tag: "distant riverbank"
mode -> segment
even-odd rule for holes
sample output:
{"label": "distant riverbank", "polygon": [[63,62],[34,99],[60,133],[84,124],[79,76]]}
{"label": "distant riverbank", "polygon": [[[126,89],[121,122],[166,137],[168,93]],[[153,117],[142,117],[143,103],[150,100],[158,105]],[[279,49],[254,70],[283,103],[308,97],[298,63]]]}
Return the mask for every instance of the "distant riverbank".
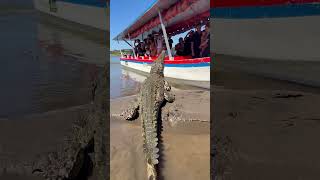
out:
{"label": "distant riverbank", "polygon": [[112,51],[110,52],[111,56],[121,56],[121,53],[119,52]]}
{"label": "distant riverbank", "polygon": [[[110,52],[111,56],[121,56],[121,51],[120,53],[120,50],[113,50],[111,51]],[[132,54],[132,50],[130,49],[123,49],[125,50],[121,50],[122,52],[122,53],[127,54]]]}

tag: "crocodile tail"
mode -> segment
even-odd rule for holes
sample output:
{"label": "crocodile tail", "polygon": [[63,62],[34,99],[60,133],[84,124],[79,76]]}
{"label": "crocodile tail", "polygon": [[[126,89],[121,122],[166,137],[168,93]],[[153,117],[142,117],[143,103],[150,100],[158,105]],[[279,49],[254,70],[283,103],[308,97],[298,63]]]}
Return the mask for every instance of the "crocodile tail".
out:
{"label": "crocodile tail", "polygon": [[159,163],[158,159],[159,157],[159,148],[157,147],[158,145],[158,140],[156,128],[154,124],[145,124],[143,135],[144,137],[144,146],[143,144],[145,155],[146,155],[146,159],[148,162],[149,163],[155,165]]}
{"label": "crocodile tail", "polygon": [[[157,178],[157,172],[155,166],[155,165],[159,163],[158,159],[159,157],[159,153],[158,155],[159,149],[157,148],[157,144],[158,140],[154,133],[149,134],[149,138],[147,134],[145,141],[144,148],[147,164],[147,179],[150,180],[156,180]],[[150,140],[147,139],[151,138],[150,139]]]}
{"label": "crocodile tail", "polygon": [[147,179],[150,180],[156,180],[157,178],[157,173],[154,165],[149,163],[147,163]]}

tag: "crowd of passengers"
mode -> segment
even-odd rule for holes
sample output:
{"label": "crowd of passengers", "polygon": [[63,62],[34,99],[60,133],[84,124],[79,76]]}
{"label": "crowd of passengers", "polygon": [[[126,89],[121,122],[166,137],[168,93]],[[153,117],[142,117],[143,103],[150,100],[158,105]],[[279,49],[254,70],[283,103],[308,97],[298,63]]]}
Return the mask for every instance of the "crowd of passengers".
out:
{"label": "crowd of passengers", "polygon": [[[188,56],[193,58],[208,57],[210,56],[210,35],[209,24],[205,24],[204,30],[201,31],[201,25],[197,25],[195,29],[188,32],[184,38],[180,37],[178,43],[173,48],[173,41],[169,35],[168,40],[171,52],[175,56]],[[138,56],[158,56],[162,50],[166,50],[166,46],[164,38],[161,29],[158,33],[154,32],[148,35],[149,36],[142,41],[138,40],[140,39],[135,40],[134,45],[135,51]]]}

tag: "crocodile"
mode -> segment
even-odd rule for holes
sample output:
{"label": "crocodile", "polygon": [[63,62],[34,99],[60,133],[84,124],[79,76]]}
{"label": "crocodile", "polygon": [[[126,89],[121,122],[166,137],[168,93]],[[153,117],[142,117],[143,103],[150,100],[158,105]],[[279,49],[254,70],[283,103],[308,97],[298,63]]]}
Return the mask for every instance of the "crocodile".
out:
{"label": "crocodile", "polygon": [[73,123],[70,132],[65,137],[61,143],[57,145],[56,151],[54,151],[39,155],[37,159],[32,166],[32,173],[50,180],[76,180],[86,179],[92,175],[92,170],[96,179],[108,179],[107,168],[107,131],[106,133],[107,127],[106,118],[108,113],[107,98],[107,66],[102,74],[95,80],[94,84],[95,84],[92,96],[93,101],[89,108],[80,114]]}
{"label": "crocodile", "polygon": [[164,78],[164,63],[165,51],[163,51],[153,63],[149,75],[142,85],[136,102],[133,103],[128,109],[124,110],[121,114],[126,120],[131,121],[136,119],[140,116],[142,128],[143,148],[145,155],[147,167],[147,180],[154,180],[158,179],[156,167],[159,162],[159,150],[158,145],[159,137],[158,122],[162,105],[166,102],[172,102],[175,100],[175,96],[170,93],[171,87],[168,83]]}

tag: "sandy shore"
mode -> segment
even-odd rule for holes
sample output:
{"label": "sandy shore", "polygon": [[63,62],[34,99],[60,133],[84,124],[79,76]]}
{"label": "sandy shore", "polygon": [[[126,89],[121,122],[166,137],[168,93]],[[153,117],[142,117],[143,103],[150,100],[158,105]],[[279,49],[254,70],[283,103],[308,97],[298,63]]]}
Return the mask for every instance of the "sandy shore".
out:
{"label": "sandy shore", "polygon": [[55,151],[57,147],[57,144],[61,143],[63,139],[70,129],[73,121],[78,118],[80,113],[87,109],[88,105],[74,107],[38,114],[30,115],[23,117],[12,119],[0,119],[0,179],[29,179],[41,179],[41,178],[32,176],[30,164],[40,155],[49,152]]}
{"label": "sandy shore", "polygon": [[281,180],[308,179],[318,179],[320,175],[319,171],[320,167],[320,147],[318,141],[318,137],[320,137],[320,93],[319,89],[278,80],[263,78],[258,76],[237,71],[227,71],[223,69],[216,68],[214,81],[217,86],[213,87],[214,98],[212,106],[214,107],[212,124],[214,137],[212,140],[213,150],[217,151],[215,165],[220,180],[223,173],[226,180],[232,180],[242,179],[249,180],[264,180],[277,179]]}
{"label": "sandy shore", "polygon": [[[208,91],[196,90],[187,91],[183,90],[172,90],[176,97],[176,101],[170,104],[166,104],[165,110],[178,106],[178,110],[182,117],[178,123],[169,123],[169,121],[163,121],[162,141],[161,145],[160,176],[164,179],[170,180],[179,179],[192,180],[197,179],[202,180],[206,180],[210,179],[210,128],[209,124],[210,116],[210,94]],[[146,178],[146,166],[142,146],[142,140],[140,120],[129,122],[122,120],[116,116],[137,96],[128,96],[111,101],[111,113],[115,116],[111,116],[110,125],[110,135],[111,165],[110,170],[111,180],[138,180]],[[189,119],[195,119],[207,122],[182,122]]]}
{"label": "sandy shore", "polygon": [[320,81],[318,77],[320,76],[320,62],[316,61],[305,61],[283,60],[277,60],[254,58],[239,57],[224,55],[216,55],[216,60],[215,67],[221,68],[222,67],[229,70],[233,70],[253,73],[254,74],[258,74],[262,76],[282,80],[298,83],[300,83],[311,86],[320,86]]}

